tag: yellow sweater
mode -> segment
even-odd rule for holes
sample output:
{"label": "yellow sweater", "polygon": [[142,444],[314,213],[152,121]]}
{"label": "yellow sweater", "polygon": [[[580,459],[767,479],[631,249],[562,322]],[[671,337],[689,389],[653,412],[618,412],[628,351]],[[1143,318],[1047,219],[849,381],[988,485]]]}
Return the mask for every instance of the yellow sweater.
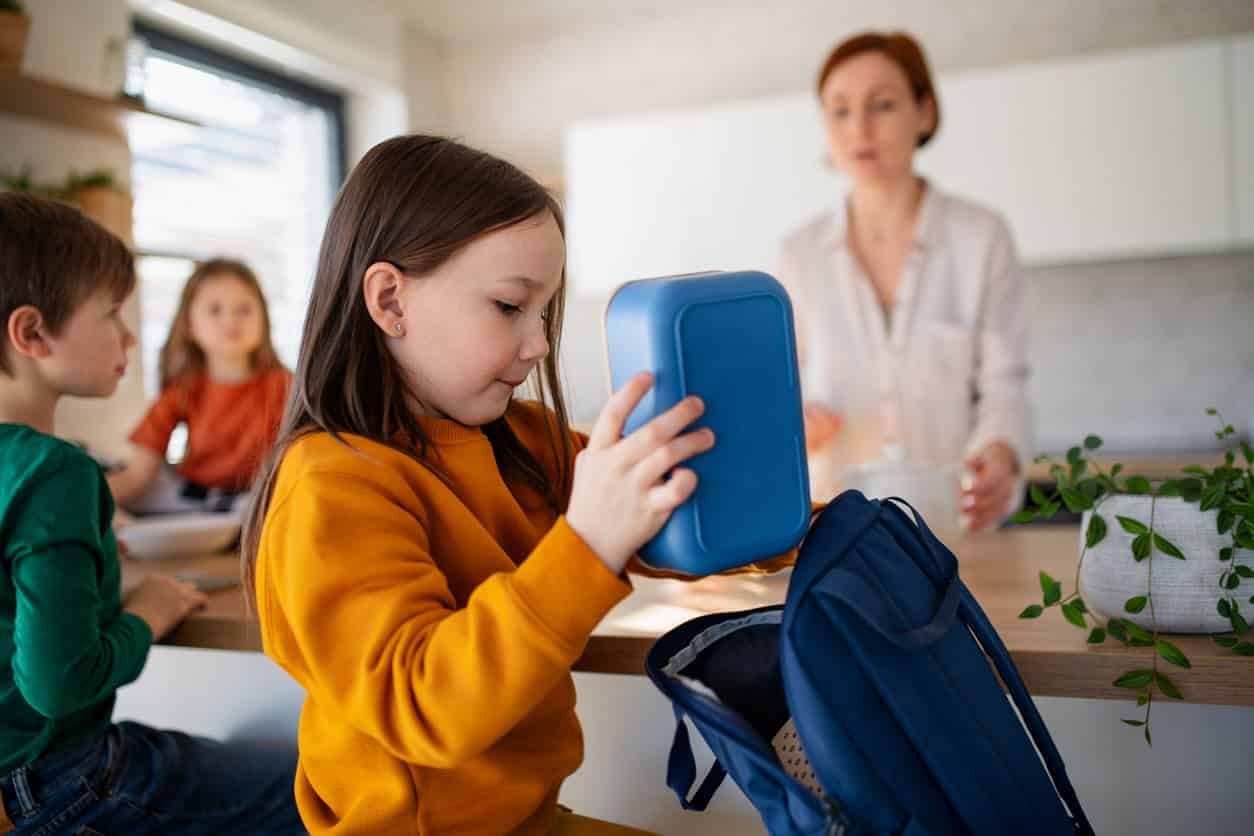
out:
{"label": "yellow sweater", "polygon": [[[361,437],[343,436],[351,448],[323,433],[296,442],[283,458],[263,530],[255,578],[264,650],[308,691],[300,721],[296,798],[305,824],[314,834],[546,834],[553,825],[560,782],[580,765],[583,747],[571,670],[596,623],[632,589],[627,581],[610,573],[583,541],[530,491],[503,478],[482,432],[447,421],[425,419],[449,485],[403,454]],[[511,426],[530,450],[552,468],[539,406],[519,403],[508,413]]]}

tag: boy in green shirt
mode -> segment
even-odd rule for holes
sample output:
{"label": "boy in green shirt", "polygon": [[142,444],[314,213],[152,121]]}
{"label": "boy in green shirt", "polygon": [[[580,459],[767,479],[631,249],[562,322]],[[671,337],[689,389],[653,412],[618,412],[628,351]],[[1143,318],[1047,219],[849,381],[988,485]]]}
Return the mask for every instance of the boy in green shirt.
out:
{"label": "boy in green shirt", "polygon": [[99,467],[82,450],[53,436],[54,411],[61,396],[107,397],[115,391],[135,340],[119,314],[136,281],[132,255],[121,241],[71,207],[25,195],[0,192],[0,490],[0,833],[73,832],[180,833],[303,833],[293,799],[295,756],[291,751],[225,744],[111,720],[116,690],[139,677],[151,645],[206,599],[191,586],[160,574],[151,575],[122,603],[117,545],[110,525],[115,505]]}

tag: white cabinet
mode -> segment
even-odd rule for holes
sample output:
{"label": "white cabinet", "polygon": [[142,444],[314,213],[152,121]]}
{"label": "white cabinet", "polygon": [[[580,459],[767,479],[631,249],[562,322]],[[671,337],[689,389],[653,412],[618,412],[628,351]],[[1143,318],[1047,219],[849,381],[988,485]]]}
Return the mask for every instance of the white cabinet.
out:
{"label": "white cabinet", "polygon": [[[938,79],[943,119],[936,141],[919,155],[919,168],[941,187],[1006,214],[1026,264],[1113,259],[1223,250],[1254,239],[1254,38],[1209,40],[944,75]],[[716,268],[770,267],[780,236],[803,219],[837,203],[844,184],[821,164],[826,149],[815,102],[808,93],[736,103],[702,111],[629,117],[574,125],[567,133],[566,166],[572,283],[580,291],[604,291],[633,276]]]}
{"label": "white cabinet", "polygon": [[1235,192],[1233,202],[1235,239],[1241,244],[1254,244],[1254,35],[1229,41],[1228,68],[1229,113],[1231,120],[1231,143],[1233,167],[1232,182]]}
{"label": "white cabinet", "polygon": [[1007,215],[1025,262],[1097,259],[1219,249],[1229,243],[1229,183],[1226,155],[1228,141],[1225,94],[1224,41],[1205,41],[1170,47],[1138,50],[959,74],[939,82],[943,121],[935,145],[920,156],[920,168],[945,188],[992,206]]}

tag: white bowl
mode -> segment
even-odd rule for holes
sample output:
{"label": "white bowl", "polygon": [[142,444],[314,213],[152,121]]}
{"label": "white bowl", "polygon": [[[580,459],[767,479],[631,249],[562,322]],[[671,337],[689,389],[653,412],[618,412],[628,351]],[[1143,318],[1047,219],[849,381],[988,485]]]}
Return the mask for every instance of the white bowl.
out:
{"label": "white bowl", "polygon": [[139,518],[117,529],[117,538],[125,543],[130,556],[141,559],[155,559],[181,556],[210,554],[225,549],[235,541],[242,527],[239,514],[229,513],[199,513],[173,514]]}

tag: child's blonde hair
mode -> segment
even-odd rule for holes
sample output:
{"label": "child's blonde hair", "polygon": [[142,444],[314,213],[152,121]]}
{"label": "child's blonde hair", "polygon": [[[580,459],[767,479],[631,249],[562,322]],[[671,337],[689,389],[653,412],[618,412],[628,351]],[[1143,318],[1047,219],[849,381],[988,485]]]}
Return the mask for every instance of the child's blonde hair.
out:
{"label": "child's blonde hair", "polygon": [[[278,441],[259,473],[241,544],[245,592],[251,602],[261,530],[283,452],[296,440],[313,432],[359,435],[402,452],[440,474],[426,455],[430,439],[407,405],[405,376],[366,307],[361,285],[368,267],[375,262],[389,262],[408,276],[422,278],[483,235],[550,213],[565,234],[560,204],[537,181],[508,162],[445,138],[411,134],[387,140],[373,147],[352,171],[333,206],[322,243],[295,375]],[[498,466],[534,489],[557,514],[569,499],[572,444],[558,366],[565,283],[564,269],[560,286],[547,308],[544,328],[550,349],[537,378],[540,399],[556,416],[548,424],[553,473],[549,473],[501,417],[481,428],[493,447]]]}
{"label": "child's blonde hair", "polygon": [[164,390],[171,385],[187,381],[206,370],[205,352],[192,340],[190,324],[190,309],[196,294],[202,285],[208,281],[225,276],[236,278],[253,291],[259,301],[263,322],[263,335],[261,345],[250,355],[250,365],[255,372],[282,367],[271,339],[268,306],[262,287],[255,273],[242,261],[226,258],[214,258],[199,264],[185,283],[168,337],[160,352],[159,361],[160,388]]}

